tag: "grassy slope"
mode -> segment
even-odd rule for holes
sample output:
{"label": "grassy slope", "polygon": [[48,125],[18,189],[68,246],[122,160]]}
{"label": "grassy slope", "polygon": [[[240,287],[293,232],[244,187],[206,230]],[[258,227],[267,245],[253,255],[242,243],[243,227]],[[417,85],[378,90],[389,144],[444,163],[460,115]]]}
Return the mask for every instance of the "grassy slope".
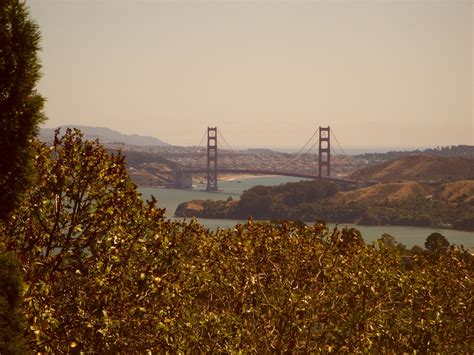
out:
{"label": "grassy slope", "polygon": [[366,204],[368,206],[377,205],[387,203],[396,203],[405,201],[411,197],[416,196],[420,196],[427,197],[433,194],[433,188],[418,182],[406,182],[402,183],[389,183],[376,185],[365,188],[344,192],[339,192],[334,196],[329,199],[329,202],[337,204],[342,204],[352,202],[358,202]]}
{"label": "grassy slope", "polygon": [[377,180],[383,182],[416,181],[445,181],[474,179],[474,161],[467,159],[455,157],[456,158],[445,158],[436,156],[419,154],[411,154],[379,165],[371,166],[357,171],[348,176],[351,178],[369,180]]}

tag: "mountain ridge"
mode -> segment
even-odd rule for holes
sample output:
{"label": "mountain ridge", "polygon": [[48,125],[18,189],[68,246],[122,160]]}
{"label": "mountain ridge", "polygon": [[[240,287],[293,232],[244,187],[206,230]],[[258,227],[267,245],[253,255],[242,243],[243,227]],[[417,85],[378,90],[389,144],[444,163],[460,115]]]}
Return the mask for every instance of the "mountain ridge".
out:
{"label": "mountain ridge", "polygon": [[[124,134],[106,127],[100,127],[77,125],[63,125],[58,127],[62,131],[68,128],[75,128],[79,129],[83,132],[86,139],[93,140],[98,139],[102,143],[122,143],[127,145],[140,146],[168,146],[171,145],[155,137],[149,136],[145,136],[134,134]],[[39,138],[44,141],[52,141],[56,128],[41,128]]]}

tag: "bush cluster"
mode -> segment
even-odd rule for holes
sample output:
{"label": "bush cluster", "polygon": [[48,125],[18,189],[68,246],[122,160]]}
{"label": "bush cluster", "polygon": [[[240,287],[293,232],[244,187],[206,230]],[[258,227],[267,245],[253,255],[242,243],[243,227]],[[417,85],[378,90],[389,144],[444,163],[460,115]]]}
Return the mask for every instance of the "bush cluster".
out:
{"label": "bush cluster", "polygon": [[128,177],[121,156],[111,156],[96,142],[83,142],[80,132],[68,131],[64,137],[55,139],[54,146],[37,145],[35,164],[38,171],[36,183],[12,219],[1,226],[6,248],[17,255],[25,272],[24,310],[28,325],[25,336],[28,345],[34,352],[104,352],[186,351],[190,349],[206,352],[301,352],[410,351],[467,352],[472,350],[474,262],[470,254],[455,248],[442,249],[435,258],[423,253],[410,257],[409,263],[395,250],[382,243],[378,246],[365,245],[358,230],[329,230],[323,222],[308,226],[296,223],[254,223],[251,219],[247,224],[213,232],[194,222],[167,221],[153,200],[145,203]]}

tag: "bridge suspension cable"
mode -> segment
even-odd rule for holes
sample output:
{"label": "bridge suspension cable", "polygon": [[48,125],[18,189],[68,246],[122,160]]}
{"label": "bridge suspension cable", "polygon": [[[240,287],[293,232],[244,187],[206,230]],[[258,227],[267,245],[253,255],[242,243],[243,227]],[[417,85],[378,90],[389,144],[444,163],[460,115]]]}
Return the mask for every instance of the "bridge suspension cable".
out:
{"label": "bridge suspension cable", "polygon": [[201,147],[207,134],[207,130],[208,129],[204,130],[204,134],[203,134],[202,138],[198,147]]}
{"label": "bridge suspension cable", "polygon": [[221,132],[221,128],[220,130],[219,128],[218,133],[219,136],[230,150],[235,150],[232,147],[226,140]]}
{"label": "bridge suspension cable", "polygon": [[335,139],[337,143],[343,154],[343,155],[347,156],[347,155],[339,142],[333,130],[331,130],[331,133],[332,135]]}
{"label": "bridge suspension cable", "polygon": [[[319,126],[318,128],[308,140],[300,150],[296,153],[294,158],[292,159],[296,159],[296,158],[306,147],[316,135],[319,131]],[[306,154],[305,152],[304,154]],[[318,140],[319,142],[319,139]]]}
{"label": "bridge suspension cable", "polygon": [[319,142],[319,138],[318,138],[313,145],[312,145],[302,154],[305,155],[303,154],[308,154]]}
{"label": "bridge suspension cable", "polygon": [[222,146],[219,140],[217,141],[217,145],[219,149],[220,150],[226,150],[223,145]]}

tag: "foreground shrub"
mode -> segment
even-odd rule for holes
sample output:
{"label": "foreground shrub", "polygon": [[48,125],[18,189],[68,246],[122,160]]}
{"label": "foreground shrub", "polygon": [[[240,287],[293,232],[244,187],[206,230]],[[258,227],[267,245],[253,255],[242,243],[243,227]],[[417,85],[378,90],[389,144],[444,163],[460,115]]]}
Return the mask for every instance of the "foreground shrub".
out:
{"label": "foreground shrub", "polygon": [[24,305],[29,325],[28,340],[33,350],[59,352],[82,351],[144,352],[148,350],[177,352],[191,349],[206,352],[281,352],[285,351],[314,352],[396,351],[451,352],[472,350],[473,278],[473,259],[465,251],[452,248],[436,258],[417,256],[404,263],[394,248],[366,246],[357,229],[329,230],[323,222],[309,226],[285,222],[274,224],[249,222],[234,228],[210,232],[194,221],[184,222],[166,220],[154,200],[145,204],[128,177],[121,156],[109,156],[98,143],[84,142],[79,132],[68,131],[64,138],[56,138],[53,148],[37,145],[38,181],[12,220],[1,228],[7,236],[6,246],[22,260],[27,286]]}
{"label": "foreground shrub", "polygon": [[21,312],[21,305],[22,285],[20,268],[19,264],[14,255],[10,253],[0,252],[0,330],[0,354],[21,354],[27,351],[22,335],[25,325],[24,318]]}

